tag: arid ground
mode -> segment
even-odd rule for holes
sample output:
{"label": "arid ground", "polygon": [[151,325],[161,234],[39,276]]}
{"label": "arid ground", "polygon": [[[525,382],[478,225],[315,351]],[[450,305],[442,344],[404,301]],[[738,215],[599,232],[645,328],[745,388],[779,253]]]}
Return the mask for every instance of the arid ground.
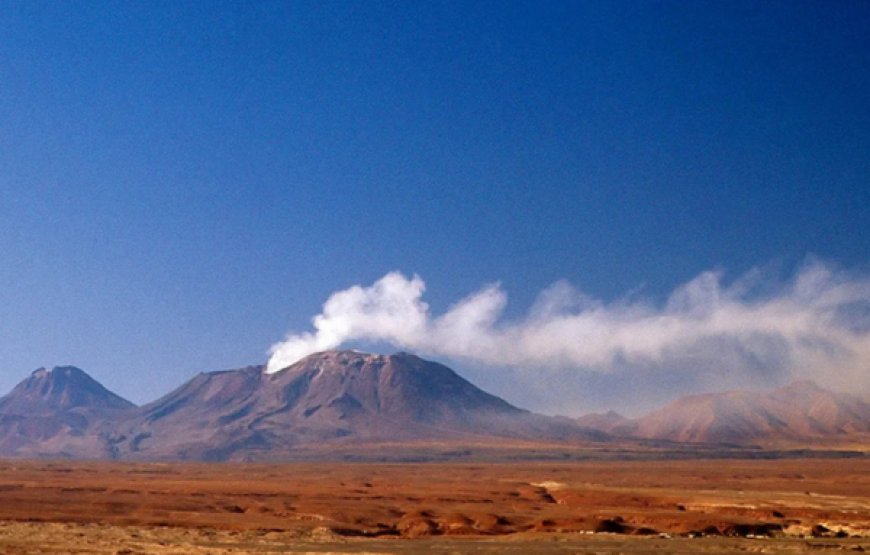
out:
{"label": "arid ground", "polygon": [[870,549],[870,466],[864,458],[854,459],[603,462],[482,464],[142,464],[7,460],[0,462],[0,553],[213,553],[581,553],[727,553],[743,551],[777,553]]}

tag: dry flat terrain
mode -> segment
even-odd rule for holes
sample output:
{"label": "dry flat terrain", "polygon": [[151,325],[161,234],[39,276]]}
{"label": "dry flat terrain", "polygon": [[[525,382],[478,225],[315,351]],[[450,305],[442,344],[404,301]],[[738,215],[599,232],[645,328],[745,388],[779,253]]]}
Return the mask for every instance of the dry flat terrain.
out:
{"label": "dry flat terrain", "polygon": [[825,460],[626,462],[419,465],[381,464],[287,464],[283,465],[86,463],[57,461],[2,461],[0,467],[0,553],[421,553],[607,553],[782,552],[870,549],[870,465],[863,459]]}

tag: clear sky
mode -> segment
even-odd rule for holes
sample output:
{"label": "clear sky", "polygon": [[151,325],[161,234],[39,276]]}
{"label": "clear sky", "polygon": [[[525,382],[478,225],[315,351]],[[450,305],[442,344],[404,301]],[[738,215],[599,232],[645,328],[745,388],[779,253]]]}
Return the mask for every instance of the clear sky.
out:
{"label": "clear sky", "polygon": [[[772,1],[394,1],[6,1],[0,7],[0,392],[5,392],[37,367],[74,364],[137,404],[153,400],[198,372],[266,363],[271,346],[290,333],[305,333],[332,293],[357,285],[368,287],[393,270],[425,279],[425,299],[434,318],[492,283],[510,299],[494,328],[524,321],[540,293],[562,280],[605,307],[637,302],[650,311],[664,310],[681,286],[714,270],[724,289],[761,267],[773,299],[788,297],[793,282],[819,264],[855,287],[860,313],[870,254],[870,7],[866,0]],[[667,357],[631,359],[632,345],[618,343],[605,363],[592,356],[562,363],[478,356],[421,340],[357,334],[349,340],[373,340],[374,348],[417,347],[524,407],[572,412],[635,404],[648,387],[702,388]],[[626,383],[625,395],[603,394]]]}

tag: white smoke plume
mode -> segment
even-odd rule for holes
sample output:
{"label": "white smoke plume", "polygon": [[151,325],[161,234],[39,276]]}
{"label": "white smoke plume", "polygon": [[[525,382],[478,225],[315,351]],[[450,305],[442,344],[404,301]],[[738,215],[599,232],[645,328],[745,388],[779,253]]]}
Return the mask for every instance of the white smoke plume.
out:
{"label": "white smoke plume", "polygon": [[423,355],[461,359],[488,366],[586,370],[605,373],[633,368],[662,368],[717,372],[740,366],[754,366],[758,372],[784,372],[791,378],[835,379],[841,384],[864,377],[870,369],[870,279],[836,271],[821,262],[809,263],[790,280],[771,290],[761,271],[754,271],[724,287],[720,272],[705,272],[674,290],[665,303],[623,300],[607,304],[584,295],[566,282],[559,282],[542,292],[526,317],[518,321],[501,321],[508,297],[497,283],[464,298],[442,315],[434,315],[422,299],[426,285],[418,275],[408,278],[397,271],[388,274],[369,287],[355,286],[331,295],[313,321],[314,331],[290,335],[272,348],[267,372],[276,372],[315,352],[332,349],[352,341],[382,342]]}

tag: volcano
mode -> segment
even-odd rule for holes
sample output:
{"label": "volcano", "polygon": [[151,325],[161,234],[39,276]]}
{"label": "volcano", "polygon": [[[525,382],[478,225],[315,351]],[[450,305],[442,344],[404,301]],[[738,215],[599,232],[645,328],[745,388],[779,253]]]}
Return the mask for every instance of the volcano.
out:
{"label": "volcano", "polygon": [[345,460],[377,460],[433,460],[431,453],[441,450],[453,461],[472,445],[509,458],[541,448],[611,450],[655,446],[647,440],[664,441],[669,445],[698,443],[780,447],[839,447],[870,442],[870,404],[858,397],[828,391],[811,382],[798,382],[770,393],[754,392],[713,393],[683,397],[647,416],[632,420],[611,412],[572,419],[539,415],[519,408],[480,389],[444,365],[406,353],[379,355],[348,351],[328,351],[312,355],[277,372],[267,374],[263,365],[199,374],[160,399],[139,408],[105,388],[83,371],[71,366],[37,370],[0,400],[0,456],[135,460],[242,461]]}
{"label": "volcano", "polygon": [[407,353],[375,355],[349,351],[333,351],[314,354],[274,374],[265,373],[263,367],[200,374],[165,397],[139,409],[135,417],[121,427],[119,446],[122,456],[133,458],[203,460],[255,460],[277,458],[301,446],[336,444],[347,445],[443,441],[489,442],[493,439],[603,441],[607,435],[581,427],[571,422],[529,413],[481,390],[444,365],[427,361]]}

